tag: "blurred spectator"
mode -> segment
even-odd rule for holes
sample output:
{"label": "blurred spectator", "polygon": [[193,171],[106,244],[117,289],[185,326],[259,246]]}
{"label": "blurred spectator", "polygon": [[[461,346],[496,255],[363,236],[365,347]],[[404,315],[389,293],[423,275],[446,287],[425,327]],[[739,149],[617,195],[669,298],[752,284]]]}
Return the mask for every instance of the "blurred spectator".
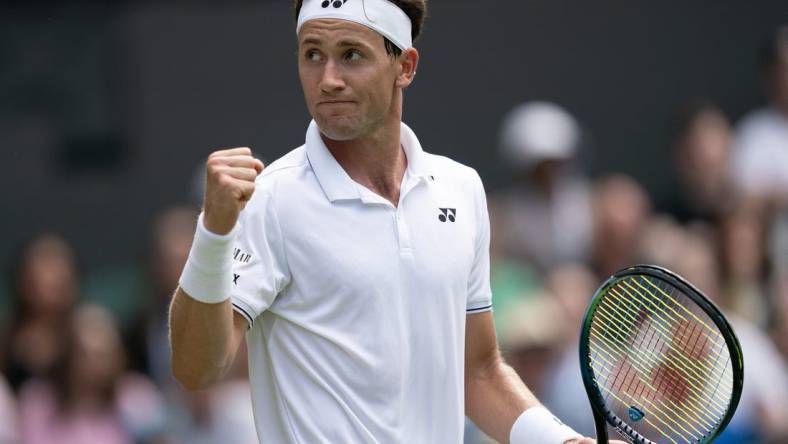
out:
{"label": "blurred spectator", "polygon": [[677,201],[671,205],[670,212],[682,222],[698,219],[713,220],[723,212],[733,191],[730,169],[730,161],[732,145],[732,137],[730,125],[724,114],[715,106],[709,103],[697,102],[686,107],[679,118],[677,139],[674,148],[674,158],[677,174],[677,180],[680,190],[676,194]]}
{"label": "blurred spectator", "polygon": [[522,299],[503,314],[504,322],[498,329],[500,343],[503,355],[507,362],[518,374],[532,392],[539,398],[544,393],[544,389],[548,366],[552,359],[561,339],[560,324],[554,321],[561,316],[556,301],[547,294],[542,293],[534,295],[529,299]]}
{"label": "blurred spectator", "polygon": [[782,203],[788,202],[788,25],[777,29],[764,47],[762,55],[762,65],[770,104],[764,108],[750,112],[739,123],[736,130],[736,149],[734,159],[734,172],[737,183],[745,192],[759,197],[775,199]]}
{"label": "blurred spectator", "polygon": [[148,269],[151,293],[147,307],[136,322],[130,340],[135,367],[149,374],[164,393],[168,402],[168,433],[180,443],[199,444],[256,443],[257,439],[251,407],[251,398],[247,375],[246,352],[240,350],[232,370],[224,381],[208,390],[192,393],[183,391],[172,376],[171,371],[168,335],[168,315],[171,298],[190,250],[198,215],[197,208],[189,206],[175,206],[163,210],[155,219],[151,227]]}
{"label": "blurred spectator", "polygon": [[778,348],[782,353],[784,361],[788,362],[788,275],[782,274],[774,281],[776,299],[775,303],[776,307],[775,321],[772,330],[772,336]]}
{"label": "blurred spectator", "polygon": [[24,442],[30,444],[58,443],[63,444],[107,444],[163,442],[157,439],[164,420],[162,399],[152,384],[145,377],[125,371],[125,356],[117,325],[108,312],[95,306],[86,306],[76,310],[64,332],[65,346],[58,351],[58,362],[49,378],[29,380],[21,389],[19,402]]}
{"label": "blurred spectator", "polygon": [[765,222],[766,217],[758,205],[754,207],[752,202],[740,201],[731,205],[731,209],[721,219],[719,225],[719,244],[721,248],[722,296],[721,303],[761,327],[766,327],[769,320],[769,301],[766,295],[767,269],[766,263],[767,253],[764,247],[766,245]]}
{"label": "blurred spectator", "polygon": [[22,383],[32,377],[41,376],[51,368],[62,345],[62,332],[70,312],[78,297],[78,279],[74,251],[65,240],[53,234],[43,234],[33,238],[23,246],[14,259],[10,279],[12,287],[13,310],[9,332],[3,336],[3,352],[2,359],[4,371],[14,391],[18,391]]}
{"label": "blurred spectator", "polygon": [[168,308],[173,293],[178,284],[179,277],[188,256],[196,226],[198,213],[195,207],[177,206],[165,210],[157,216],[152,225],[150,237],[150,251],[148,266],[151,293],[148,297],[147,309],[143,310],[134,325],[130,340],[130,354],[133,367],[149,374],[161,389],[168,390],[175,382],[171,374],[168,334]]}
{"label": "blurred spectator", "polygon": [[[726,311],[726,316],[738,337],[743,351],[745,375],[743,390],[739,406],[729,426],[715,442],[723,444],[743,444],[769,442],[782,443],[788,441],[788,369],[774,345],[764,333],[752,323],[734,312]],[[715,253],[711,243],[703,237],[688,231],[682,251],[673,260],[671,268],[691,282],[714,301],[720,293],[720,284]]]}
{"label": "blurred spectator", "polygon": [[504,119],[500,139],[501,156],[514,175],[513,185],[494,200],[497,214],[493,230],[496,234],[497,249],[506,257],[521,259],[543,270],[563,261],[582,260],[587,258],[591,241],[591,216],[588,185],[582,174],[578,171],[577,158],[581,137],[581,130],[575,119],[566,111],[555,104],[543,102],[528,102],[513,109]]}
{"label": "blurred spectator", "polygon": [[247,353],[244,341],[228,374],[222,382],[208,390],[197,392],[182,392],[182,398],[187,414],[179,417],[175,427],[179,442],[191,444],[255,444],[259,442],[255,427],[251,401],[251,390],[249,385]]}
{"label": "blurred spectator", "polygon": [[18,424],[19,419],[17,414],[15,401],[13,395],[2,374],[0,374],[0,444],[14,444],[19,443]]}
{"label": "blurred spectator", "polygon": [[774,215],[772,222],[768,228],[768,238],[767,245],[769,260],[774,269],[788,275],[788,206],[777,212]]}
{"label": "blurred spectator", "polygon": [[618,174],[614,174],[601,179],[595,184],[593,194],[593,265],[599,276],[605,278],[617,271],[636,262],[642,230],[649,219],[651,208],[650,199],[641,186],[630,177]]}
{"label": "blurred spectator", "polygon": [[674,259],[681,251],[686,234],[685,229],[681,226],[671,217],[663,214],[659,214],[654,216],[645,224],[641,233],[637,262],[657,265],[665,267],[669,267]]}
{"label": "blurred spectator", "polygon": [[[503,315],[521,303],[523,299],[529,300],[541,291],[541,277],[533,266],[520,258],[505,255],[501,250],[502,246],[498,239],[499,232],[493,228],[491,232],[491,247],[490,251],[491,269],[491,286],[494,308],[493,315],[497,332],[505,328],[505,324],[511,318]],[[499,212],[491,198],[488,202],[490,222],[492,227],[498,226]]]}
{"label": "blurred spectator", "polygon": [[557,354],[547,371],[547,378],[543,401],[548,408],[572,428],[587,436],[594,436],[595,430],[592,412],[583,383],[579,365],[578,345],[583,319],[590,300],[599,284],[598,279],[586,266],[578,264],[565,264],[551,272],[547,278],[547,288],[551,296],[557,303],[559,310],[555,318],[561,321],[553,323],[560,328]]}
{"label": "blurred spectator", "polygon": [[773,304],[775,309],[771,318],[771,332],[775,342],[783,355],[784,359],[788,362],[788,208],[783,208],[776,216],[769,231],[767,243],[769,250],[769,260],[773,270],[770,281],[770,293],[773,297]]}

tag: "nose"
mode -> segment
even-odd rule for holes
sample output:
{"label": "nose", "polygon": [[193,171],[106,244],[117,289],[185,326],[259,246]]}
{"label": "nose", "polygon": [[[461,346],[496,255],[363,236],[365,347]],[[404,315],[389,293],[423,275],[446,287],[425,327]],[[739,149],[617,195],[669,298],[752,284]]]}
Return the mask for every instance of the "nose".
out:
{"label": "nose", "polygon": [[342,75],[341,68],[332,60],[328,60],[324,67],[320,83],[321,90],[325,93],[334,93],[345,88],[345,84]]}

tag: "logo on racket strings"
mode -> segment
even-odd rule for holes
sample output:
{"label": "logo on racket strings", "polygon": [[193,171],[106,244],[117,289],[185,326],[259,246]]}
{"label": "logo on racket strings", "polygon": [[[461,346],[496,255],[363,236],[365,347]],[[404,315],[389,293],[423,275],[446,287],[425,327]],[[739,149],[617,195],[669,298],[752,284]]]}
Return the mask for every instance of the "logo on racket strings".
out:
{"label": "logo on racket strings", "polygon": [[325,0],[321,3],[322,8],[329,8],[327,7],[332,6],[335,8],[341,8],[348,0]]}
{"label": "logo on racket strings", "polygon": [[645,415],[641,410],[633,406],[631,406],[628,410],[628,414],[631,420],[635,422],[637,422],[643,419]]}

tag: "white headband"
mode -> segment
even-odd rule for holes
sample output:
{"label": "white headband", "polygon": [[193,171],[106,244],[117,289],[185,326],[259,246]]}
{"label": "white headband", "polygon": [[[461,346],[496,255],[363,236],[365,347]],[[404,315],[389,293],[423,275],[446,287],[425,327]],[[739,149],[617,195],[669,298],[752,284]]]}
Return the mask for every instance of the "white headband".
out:
{"label": "white headband", "polygon": [[394,4],[387,0],[304,0],[299,14],[296,31],[298,33],[305,22],[317,19],[339,19],[358,23],[374,30],[386,38],[403,51],[412,47],[412,25],[410,19],[404,11]]}

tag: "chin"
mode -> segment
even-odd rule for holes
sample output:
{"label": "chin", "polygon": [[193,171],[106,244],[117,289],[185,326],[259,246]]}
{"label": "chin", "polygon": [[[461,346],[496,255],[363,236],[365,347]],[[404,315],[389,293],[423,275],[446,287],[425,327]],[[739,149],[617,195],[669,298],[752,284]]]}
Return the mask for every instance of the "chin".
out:
{"label": "chin", "polygon": [[353,140],[361,136],[360,126],[357,119],[346,117],[332,117],[324,118],[316,117],[316,121],[320,130],[323,135],[332,140],[339,141],[344,141]]}

